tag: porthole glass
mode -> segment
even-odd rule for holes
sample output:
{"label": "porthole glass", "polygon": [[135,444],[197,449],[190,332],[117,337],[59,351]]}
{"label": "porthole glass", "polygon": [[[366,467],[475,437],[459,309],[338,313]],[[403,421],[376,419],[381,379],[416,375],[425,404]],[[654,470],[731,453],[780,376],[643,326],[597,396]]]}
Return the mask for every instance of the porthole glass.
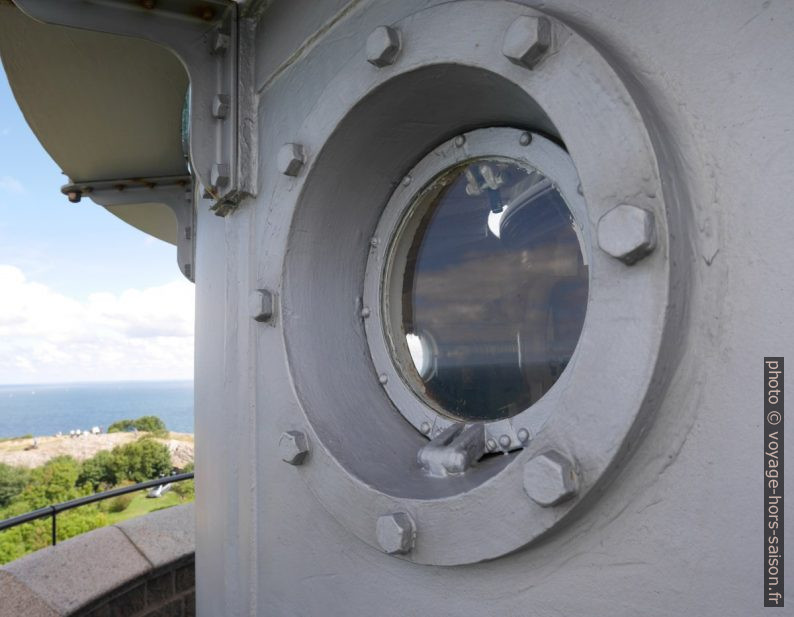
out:
{"label": "porthole glass", "polygon": [[543,173],[511,158],[479,157],[451,166],[416,194],[396,232],[387,260],[382,300],[385,330],[396,366],[404,381],[425,403],[446,416],[465,421],[491,421],[516,416],[541,398],[554,384],[572,357],[584,322],[588,291],[588,269],[578,227],[562,194]]}

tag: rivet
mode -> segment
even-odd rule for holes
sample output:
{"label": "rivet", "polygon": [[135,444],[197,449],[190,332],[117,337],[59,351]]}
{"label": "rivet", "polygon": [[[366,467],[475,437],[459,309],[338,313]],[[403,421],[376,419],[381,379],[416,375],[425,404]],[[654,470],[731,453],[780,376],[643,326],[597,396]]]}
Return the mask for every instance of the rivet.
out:
{"label": "rivet", "polygon": [[263,323],[270,322],[274,314],[274,294],[270,290],[264,289],[258,289],[251,292],[249,296],[249,314],[255,321]]}
{"label": "rivet", "polygon": [[212,115],[217,119],[224,119],[228,114],[230,107],[230,96],[223,94],[218,94],[213,97],[212,106]]}
{"label": "rivet", "polygon": [[530,435],[528,430],[524,428],[522,428],[518,430],[517,435],[518,438],[521,443],[527,443],[529,440]]}
{"label": "rivet", "polygon": [[283,461],[289,464],[297,466],[303,464],[309,452],[309,446],[307,437],[303,432],[297,431],[287,431],[281,434],[279,442],[279,453]]}
{"label": "rivet", "polygon": [[224,54],[227,50],[230,43],[230,36],[221,32],[214,32],[211,45],[211,53],[216,54]]}
{"label": "rivet", "polygon": [[520,145],[524,146],[528,146],[532,141],[532,134],[529,132],[524,132],[519,136],[519,141]]}
{"label": "rivet", "polygon": [[581,183],[579,183],[577,187],[577,193],[581,196],[583,196],[584,195],[583,190]]}
{"label": "rivet", "polygon": [[529,497],[539,505],[546,507],[554,506],[576,495],[579,485],[579,480],[575,462],[556,450],[548,450],[537,455],[527,462],[523,471],[523,478],[524,488]]}
{"label": "rivet", "polygon": [[487,450],[491,451],[495,450],[497,446],[496,441],[492,439],[488,439],[486,442]]}
{"label": "rivet", "polygon": [[599,247],[606,253],[628,265],[632,265],[653,251],[655,244],[655,225],[654,216],[650,211],[631,205],[621,204],[612,209],[602,216],[598,223],[597,234]]}
{"label": "rivet", "polygon": [[507,435],[503,435],[499,437],[499,443],[502,448],[506,448],[510,447],[511,443],[511,438]]}
{"label": "rivet", "polygon": [[414,521],[408,513],[402,512],[396,512],[379,517],[376,527],[376,534],[377,540],[383,551],[389,554],[405,554],[410,552],[414,547],[416,536],[416,527]]}
{"label": "rivet", "polygon": [[466,137],[462,135],[458,135],[460,136],[455,137],[454,142],[455,146],[458,147],[462,147],[466,142]]}
{"label": "rivet", "polygon": [[385,373],[381,373],[378,378],[380,384],[384,385],[388,383],[388,377]]}
{"label": "rivet", "polygon": [[282,146],[277,155],[277,165],[280,172],[285,175],[293,177],[297,176],[305,161],[304,150],[302,145],[294,143],[287,143]]}
{"label": "rivet", "polygon": [[210,181],[212,186],[217,188],[224,187],[229,184],[230,179],[229,176],[229,167],[227,164],[217,163],[213,165],[210,176]]}
{"label": "rivet", "polygon": [[408,186],[410,185],[412,181],[412,177],[410,175],[406,175],[402,180],[402,185],[404,186]]}
{"label": "rivet", "polygon": [[366,53],[367,61],[374,66],[380,68],[390,65],[394,63],[400,51],[401,43],[399,32],[394,28],[387,26],[379,26],[370,34],[366,42]]}
{"label": "rivet", "polygon": [[362,308],[360,313],[361,317],[365,318],[365,319],[370,317],[371,313],[371,312],[370,308],[366,306]]}
{"label": "rivet", "polygon": [[379,239],[376,237],[374,237],[370,239],[370,245],[372,248],[376,248],[377,247],[379,243]]}
{"label": "rivet", "polygon": [[534,68],[550,49],[552,35],[550,22],[546,17],[521,16],[512,23],[507,30],[503,40],[503,54],[510,62],[528,69]]}
{"label": "rivet", "polygon": [[429,433],[431,429],[431,425],[427,422],[423,422],[420,426],[420,431],[424,434],[429,434]]}

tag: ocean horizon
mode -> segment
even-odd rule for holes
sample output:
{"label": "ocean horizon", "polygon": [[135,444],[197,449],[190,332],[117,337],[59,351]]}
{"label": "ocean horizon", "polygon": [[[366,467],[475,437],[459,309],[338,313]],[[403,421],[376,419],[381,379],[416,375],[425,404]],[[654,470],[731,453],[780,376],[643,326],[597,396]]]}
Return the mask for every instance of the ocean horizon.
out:
{"label": "ocean horizon", "polygon": [[189,433],[194,433],[193,408],[193,380],[176,381],[143,381],[0,385],[0,438],[16,437],[30,434],[36,436],[54,435],[59,432],[68,434],[70,430],[89,430],[96,425],[105,431],[111,423],[123,419],[132,419],[147,415],[159,416],[171,431]]}

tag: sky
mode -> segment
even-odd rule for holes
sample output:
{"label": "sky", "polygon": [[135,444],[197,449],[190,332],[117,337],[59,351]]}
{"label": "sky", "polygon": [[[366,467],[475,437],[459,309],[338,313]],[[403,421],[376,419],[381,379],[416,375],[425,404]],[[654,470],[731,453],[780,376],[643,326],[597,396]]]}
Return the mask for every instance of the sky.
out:
{"label": "sky", "polygon": [[62,383],[104,381],[193,379],[194,286],[184,278],[177,267],[175,247],[136,230],[88,199],[72,205],[59,191],[68,180],[31,132],[12,94],[4,72],[0,68],[0,384]]}

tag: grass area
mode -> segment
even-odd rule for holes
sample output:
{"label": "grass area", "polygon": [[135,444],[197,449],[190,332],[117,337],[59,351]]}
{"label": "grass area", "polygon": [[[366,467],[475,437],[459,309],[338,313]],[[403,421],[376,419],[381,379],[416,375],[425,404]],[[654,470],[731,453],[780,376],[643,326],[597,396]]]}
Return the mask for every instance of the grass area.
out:
{"label": "grass area", "polygon": [[15,437],[0,437],[0,443],[18,440],[28,439],[32,439],[34,435],[30,434],[26,434],[28,435],[24,435]]}
{"label": "grass area", "polygon": [[146,498],[147,491],[142,491],[134,496],[128,507],[121,512],[116,513],[110,512],[107,514],[108,520],[108,524],[112,525],[128,519],[147,514],[154,511],[182,504],[183,503],[188,503],[189,500],[181,501],[179,496],[171,490],[159,498]]}

